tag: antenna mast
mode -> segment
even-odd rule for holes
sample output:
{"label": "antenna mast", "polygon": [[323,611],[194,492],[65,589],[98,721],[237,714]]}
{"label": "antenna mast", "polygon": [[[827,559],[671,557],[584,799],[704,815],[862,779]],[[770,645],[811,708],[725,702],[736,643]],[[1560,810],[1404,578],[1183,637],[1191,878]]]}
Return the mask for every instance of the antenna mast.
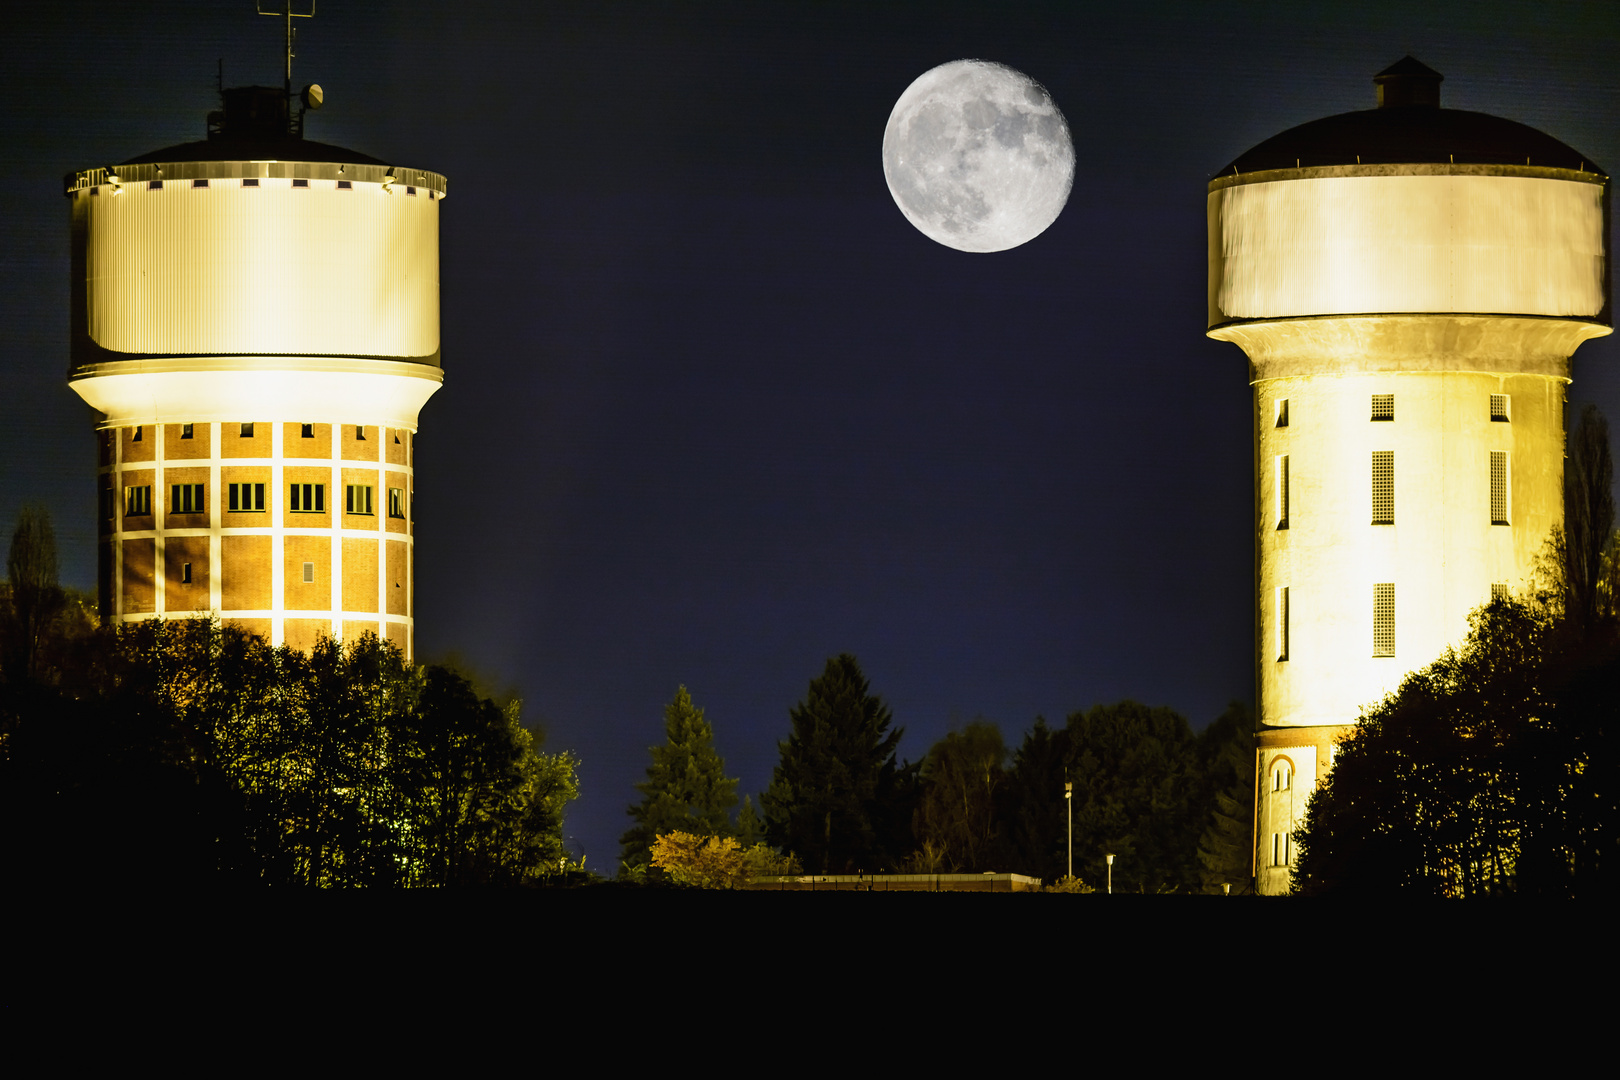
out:
{"label": "antenna mast", "polygon": [[285,76],[284,87],[290,110],[292,79],[292,62],[295,55],[294,49],[296,34],[292,20],[296,18],[313,18],[316,10],[316,0],[310,0],[310,10],[307,14],[293,11],[293,0],[283,0],[283,11],[266,11],[263,7],[263,0],[256,0],[256,10],[258,14],[281,18],[285,19]]}

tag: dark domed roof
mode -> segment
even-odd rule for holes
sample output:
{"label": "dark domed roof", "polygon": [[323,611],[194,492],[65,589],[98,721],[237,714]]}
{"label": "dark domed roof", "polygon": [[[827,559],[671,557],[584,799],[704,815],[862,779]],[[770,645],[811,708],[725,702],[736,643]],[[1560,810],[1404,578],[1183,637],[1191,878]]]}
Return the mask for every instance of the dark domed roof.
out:
{"label": "dark domed roof", "polygon": [[246,138],[215,138],[174,146],[140,155],[119,164],[163,163],[203,161],[296,161],[380,165],[388,163],[362,153],[289,135],[277,136],[258,136]]}
{"label": "dark domed roof", "polygon": [[1439,108],[1440,75],[1408,56],[1375,77],[1382,106],[1371,110],[1339,114],[1293,127],[1257,145],[1220,170],[1222,175],[1270,170],[1350,165],[1439,164],[1526,165],[1603,173],[1591,159],[1543,132],[1514,121],[1482,113]]}
{"label": "dark domed roof", "polygon": [[208,115],[208,139],[143,154],[120,164],[220,161],[293,161],[375,165],[389,164],[373,157],[338,147],[309,141],[302,138],[304,112],[293,113],[294,100],[286,87],[247,86],[221,89],[221,108]]}

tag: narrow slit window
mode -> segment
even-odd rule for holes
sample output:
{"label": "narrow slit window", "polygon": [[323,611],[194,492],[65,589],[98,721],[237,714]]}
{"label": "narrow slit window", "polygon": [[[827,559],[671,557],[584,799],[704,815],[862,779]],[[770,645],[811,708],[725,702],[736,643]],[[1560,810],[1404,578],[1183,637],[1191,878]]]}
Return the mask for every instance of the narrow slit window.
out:
{"label": "narrow slit window", "polygon": [[1509,403],[1509,396],[1504,394],[1491,394],[1490,399],[1490,419],[1494,422],[1510,422]]}
{"label": "narrow slit window", "polygon": [[142,429],[139,425],[133,429],[132,442],[138,442],[142,441]]}
{"label": "narrow slit window", "polygon": [[315,568],[313,562],[304,562],[302,565],[302,579],[303,583],[314,583],[315,579]]}
{"label": "narrow slit window", "polygon": [[388,491],[388,514],[389,518],[403,519],[405,515],[404,489],[391,487]]}
{"label": "narrow slit window", "polygon": [[1272,839],[1272,865],[1277,866],[1287,866],[1289,859],[1289,833],[1274,833]]}
{"label": "narrow slit window", "polygon": [[1275,406],[1275,426],[1280,428],[1289,426],[1289,400],[1285,398],[1276,399]]}
{"label": "narrow slit window", "polygon": [[1372,456],[1372,509],[1371,520],[1373,525],[1392,525],[1394,521],[1394,506],[1393,451],[1373,451]]}
{"label": "narrow slit window", "polygon": [[1509,465],[1507,451],[1492,451],[1490,455],[1490,486],[1491,520],[1492,525],[1506,526],[1510,524],[1509,513]]}
{"label": "narrow slit window", "polygon": [[1278,455],[1275,460],[1275,478],[1277,530],[1285,530],[1289,528],[1289,455]]}
{"label": "narrow slit window", "polygon": [[192,564],[188,562],[182,564],[181,583],[188,584],[192,583]]}
{"label": "narrow slit window", "polygon": [[1374,605],[1373,656],[1378,657],[1393,657],[1395,653],[1395,587],[1393,583],[1379,583],[1374,585]]}
{"label": "narrow slit window", "polygon": [[239,437],[244,438],[254,438],[254,423],[248,422],[240,424]]}
{"label": "narrow slit window", "polygon": [[1291,778],[1292,772],[1290,763],[1285,759],[1276,762],[1273,774],[1273,791],[1283,791],[1291,789]]}
{"label": "narrow slit window", "polygon": [[1394,394],[1381,394],[1371,396],[1371,421],[1394,421]]}
{"label": "narrow slit window", "polygon": [[346,513],[356,515],[372,515],[372,487],[365,485],[346,485]]}
{"label": "narrow slit window", "polygon": [[355,428],[355,441],[366,441],[364,425],[357,425]]}
{"label": "narrow slit window", "polygon": [[1277,629],[1277,661],[1285,661],[1289,660],[1290,634],[1290,591],[1288,587],[1280,587],[1275,590],[1275,618]]}
{"label": "narrow slit window", "polygon": [[304,484],[294,483],[290,485],[289,500],[289,511],[296,513],[324,513],[324,484]]}
{"label": "narrow slit window", "polygon": [[181,424],[181,431],[180,438],[184,440],[189,440],[194,438],[194,425],[190,423]]}
{"label": "narrow slit window", "polygon": [[205,512],[203,484],[171,484],[171,514],[188,514]]}

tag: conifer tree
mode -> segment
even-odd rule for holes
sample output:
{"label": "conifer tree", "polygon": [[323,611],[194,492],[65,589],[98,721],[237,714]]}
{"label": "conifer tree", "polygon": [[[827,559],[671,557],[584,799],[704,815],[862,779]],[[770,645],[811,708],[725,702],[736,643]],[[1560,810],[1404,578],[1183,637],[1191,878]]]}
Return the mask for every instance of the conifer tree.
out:
{"label": "conifer tree", "polygon": [[916,766],[896,764],[895,751],[904,729],[890,729],[892,713],[879,696],[874,695],[854,656],[844,654],[828,660],[823,675],[811,682],[806,699],[790,712],[792,728],[788,741],[780,745],[781,757],[769,789],[763,795],[768,841],[779,850],[797,855],[812,872],[879,871],[894,866],[910,852],[910,818],[916,795]]}
{"label": "conifer tree", "polygon": [[679,831],[701,837],[728,836],[732,833],[730,814],[737,801],[737,779],[724,776],[725,764],[713,747],[713,732],[701,709],[694,706],[686,688],[680,685],[673,700],[664,709],[667,744],[651,748],[652,760],[646,780],[635,784],[644,798],[627,809],[636,824],[621,837],[621,861],[626,868],[645,867],[651,862],[651,847],[658,836]]}

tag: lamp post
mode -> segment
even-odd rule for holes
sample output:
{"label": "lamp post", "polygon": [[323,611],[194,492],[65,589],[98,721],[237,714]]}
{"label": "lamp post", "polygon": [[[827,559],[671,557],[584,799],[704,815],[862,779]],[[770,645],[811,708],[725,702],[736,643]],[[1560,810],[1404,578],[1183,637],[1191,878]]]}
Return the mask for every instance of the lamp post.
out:
{"label": "lamp post", "polygon": [[1072,830],[1072,782],[1066,782],[1064,795],[1067,807],[1068,825],[1068,878],[1073,880],[1073,853]]}
{"label": "lamp post", "polygon": [[1112,890],[1111,885],[1111,880],[1112,866],[1115,856],[1111,853],[1106,855],[1107,867],[1107,894],[1111,895]]}

